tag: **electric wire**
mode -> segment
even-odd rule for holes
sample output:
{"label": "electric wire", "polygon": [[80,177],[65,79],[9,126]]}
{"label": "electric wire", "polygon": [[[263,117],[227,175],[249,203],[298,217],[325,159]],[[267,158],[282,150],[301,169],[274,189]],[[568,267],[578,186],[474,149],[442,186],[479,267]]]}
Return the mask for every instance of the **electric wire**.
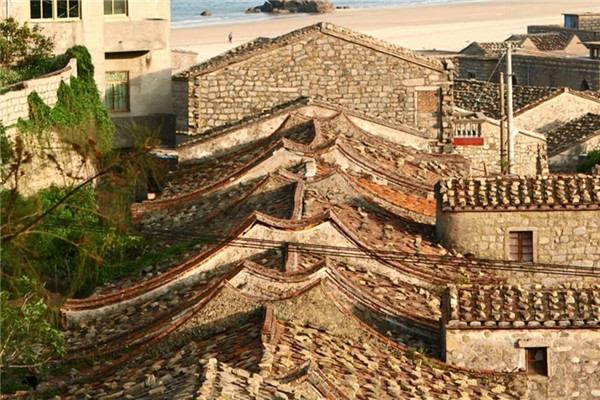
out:
{"label": "electric wire", "polygon": [[[600,273],[598,269],[587,267],[558,265],[539,263],[522,263],[510,261],[473,258],[463,256],[426,254],[397,250],[390,250],[341,246],[335,246],[327,244],[293,242],[278,240],[246,238],[228,235],[192,232],[160,230],[153,230],[136,234],[156,240],[194,242],[207,246],[214,246],[225,245],[243,249],[272,250],[280,250],[290,245],[295,252],[303,254],[317,254],[324,257],[348,258],[357,260],[366,259],[378,259],[388,262],[434,267],[447,266],[467,267],[477,269],[487,269],[545,273],[555,275],[570,275],[586,277],[598,277]],[[53,223],[48,225],[56,227],[66,227],[70,225],[75,225],[92,231],[107,232],[107,227],[87,222],[81,223],[64,219],[54,219]]]}

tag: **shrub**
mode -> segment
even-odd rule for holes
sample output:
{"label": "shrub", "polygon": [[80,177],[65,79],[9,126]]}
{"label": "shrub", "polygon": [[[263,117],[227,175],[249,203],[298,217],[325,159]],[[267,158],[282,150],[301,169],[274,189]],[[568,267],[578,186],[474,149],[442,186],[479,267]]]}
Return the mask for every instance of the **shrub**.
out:
{"label": "shrub", "polygon": [[588,153],[587,159],[579,163],[577,167],[577,172],[579,172],[586,173],[591,172],[592,167],[596,165],[600,165],[600,149],[596,149],[598,150],[593,150]]}

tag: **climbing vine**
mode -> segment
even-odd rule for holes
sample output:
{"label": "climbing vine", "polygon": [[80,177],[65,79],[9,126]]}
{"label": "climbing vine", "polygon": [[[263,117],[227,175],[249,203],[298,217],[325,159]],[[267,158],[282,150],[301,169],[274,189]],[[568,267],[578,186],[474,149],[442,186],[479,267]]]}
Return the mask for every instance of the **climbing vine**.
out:
{"label": "climbing vine", "polygon": [[78,77],[72,77],[69,83],[61,82],[57,93],[58,101],[54,107],[47,106],[36,92],[32,92],[28,97],[28,102],[30,113],[28,120],[19,119],[18,128],[21,133],[34,133],[40,148],[48,149],[48,143],[52,141],[51,134],[57,134],[59,141],[69,144],[72,150],[84,157],[95,157],[95,162],[101,162],[102,157],[111,152],[114,129],[110,116],[101,100],[94,78],[94,67],[89,53],[84,46],[74,46],[67,51],[66,55],[77,60]]}

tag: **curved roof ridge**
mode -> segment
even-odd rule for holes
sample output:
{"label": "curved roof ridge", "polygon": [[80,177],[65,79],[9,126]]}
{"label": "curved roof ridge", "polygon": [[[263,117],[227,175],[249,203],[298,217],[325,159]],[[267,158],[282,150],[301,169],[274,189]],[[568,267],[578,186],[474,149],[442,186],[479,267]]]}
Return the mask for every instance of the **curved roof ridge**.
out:
{"label": "curved roof ridge", "polygon": [[[154,325],[149,328],[144,328],[136,332],[135,337],[152,335],[149,337],[144,338],[136,343],[137,348],[130,351],[97,370],[92,370],[85,378],[87,379],[100,377],[137,356],[145,351],[151,346],[161,340],[167,335],[186,322],[199,310],[205,306],[225,287],[226,279],[220,279],[215,285],[205,292],[202,295],[194,304],[186,310],[181,310],[178,318],[168,317],[159,322],[158,328],[167,326],[167,329],[150,331]],[[130,341],[124,340],[119,346],[127,346]],[[125,335],[128,339],[131,336]]]}
{"label": "curved roof ridge", "polygon": [[186,191],[187,192],[178,193],[172,196],[153,200],[145,200],[136,208],[154,209],[161,208],[166,205],[173,205],[184,202],[190,201],[214,191],[219,190],[237,180],[247,172],[257,166],[264,162],[277,150],[286,147],[283,138],[279,138],[274,144],[270,146],[257,157],[253,159],[249,162],[239,167],[232,172],[222,177],[216,181],[209,182],[203,186]]}
{"label": "curved roof ridge", "polygon": [[[342,113],[348,115],[368,121],[380,125],[386,126],[393,129],[401,130],[426,139],[431,138],[426,132],[404,123],[397,121],[388,120],[381,117],[369,114],[362,110],[349,107],[352,104],[344,105],[338,103],[325,97],[321,97],[317,95],[312,95],[307,97],[306,106],[313,105],[330,109],[338,114]],[[317,117],[320,118],[327,118],[325,117]]]}
{"label": "curved roof ridge", "polygon": [[[176,145],[176,149],[181,148],[200,143],[213,139],[231,132],[248,123],[259,122],[278,115],[289,113],[294,109],[309,103],[309,97],[301,96],[294,99],[280,103],[270,108],[262,110],[260,113],[252,113],[238,120],[220,125],[211,128],[196,134],[190,135],[180,143]],[[280,126],[284,125],[286,121],[284,120]],[[277,128],[273,131],[275,132],[280,128]]]}
{"label": "curved roof ridge", "polygon": [[419,190],[428,191],[433,191],[433,187],[412,179],[407,178],[386,169],[381,168],[373,163],[361,154],[355,151],[352,145],[348,144],[343,138],[338,139],[343,142],[338,145],[340,152],[346,156],[349,160],[354,162],[377,175],[382,176],[392,182],[397,184],[410,186]]}
{"label": "curved roof ridge", "polygon": [[[387,347],[400,350],[403,354],[404,353],[410,350],[406,345],[395,341],[382,334],[353,314],[351,310],[345,305],[343,301],[338,298],[336,294],[331,291],[324,291],[325,294],[329,295],[332,301],[340,311],[344,313],[350,319],[359,325],[364,331],[382,342]],[[475,374],[481,374],[497,376],[506,376],[506,372],[501,372],[490,370],[462,367],[452,364],[424,355],[423,357],[427,358],[430,363],[422,363],[423,366],[431,368],[435,365],[440,369],[450,369],[456,372]],[[277,319],[275,323],[282,324]],[[327,283],[323,282],[320,284],[324,285]]]}

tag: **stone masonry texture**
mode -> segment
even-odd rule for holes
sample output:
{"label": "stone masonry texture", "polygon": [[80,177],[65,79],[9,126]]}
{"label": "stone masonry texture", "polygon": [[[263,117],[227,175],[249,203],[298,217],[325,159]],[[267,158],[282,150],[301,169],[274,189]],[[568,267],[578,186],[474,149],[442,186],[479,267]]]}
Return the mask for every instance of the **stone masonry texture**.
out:
{"label": "stone masonry texture", "polygon": [[463,253],[472,253],[481,258],[498,259],[507,259],[507,246],[508,231],[534,231],[534,254],[537,254],[537,262],[600,268],[600,211],[593,209],[588,211],[584,210],[572,211],[531,211],[487,212],[439,212],[437,228],[440,240],[447,247],[454,248]]}
{"label": "stone masonry texture", "polygon": [[529,376],[527,385],[528,399],[559,400],[572,398],[591,399],[599,398],[600,392],[600,363],[600,330],[596,328],[586,329],[495,329],[447,329],[446,334],[446,346],[447,362],[472,368],[483,368],[501,371],[516,371],[525,367],[525,349],[518,346],[531,347],[548,347],[548,376]]}
{"label": "stone masonry texture", "polygon": [[[372,38],[365,38],[340,28],[318,24],[269,41],[262,51],[246,55],[243,49],[237,51],[240,55],[231,57],[229,64],[213,68],[209,65],[188,72],[174,81],[187,79],[187,127],[178,119],[178,129],[186,129],[191,134],[200,133],[207,129],[241,119],[246,116],[302,96],[325,99],[369,115],[418,127],[428,132],[432,139],[442,139],[448,135],[452,93],[450,76],[440,62],[422,58],[402,48],[381,45]],[[180,99],[174,99],[177,115],[180,120],[185,113],[185,107]],[[183,92],[176,82],[175,94],[179,96]],[[437,112],[432,112],[432,106],[437,106]]]}

